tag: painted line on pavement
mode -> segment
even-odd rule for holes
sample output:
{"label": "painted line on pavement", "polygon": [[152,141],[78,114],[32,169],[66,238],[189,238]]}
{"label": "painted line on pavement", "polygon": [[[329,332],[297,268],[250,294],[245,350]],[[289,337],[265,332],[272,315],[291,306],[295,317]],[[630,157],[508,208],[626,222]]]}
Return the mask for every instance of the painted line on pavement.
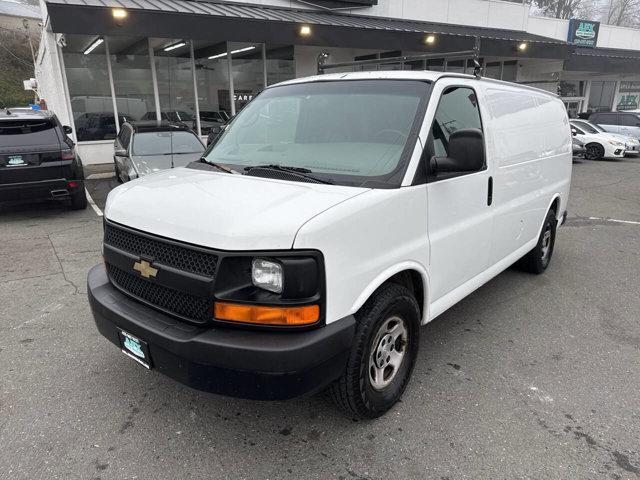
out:
{"label": "painted line on pavement", "polygon": [[86,188],[85,189],[87,199],[89,203],[97,215],[101,217],[103,216],[103,212],[100,209],[95,203],[93,199]]}
{"label": "painted line on pavement", "polygon": [[590,220],[595,220],[606,221],[610,222],[627,224],[636,225],[640,225],[640,222],[638,221],[621,220],[608,218],[594,217],[589,217]]}

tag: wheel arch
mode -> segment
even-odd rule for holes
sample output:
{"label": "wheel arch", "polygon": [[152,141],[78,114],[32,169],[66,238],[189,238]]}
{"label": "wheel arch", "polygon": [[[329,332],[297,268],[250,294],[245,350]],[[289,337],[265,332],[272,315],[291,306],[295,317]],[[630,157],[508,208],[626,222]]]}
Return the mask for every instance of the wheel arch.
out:
{"label": "wheel arch", "polygon": [[417,262],[411,261],[407,261],[395,265],[386,269],[373,279],[362,292],[353,305],[351,309],[351,313],[357,312],[374,293],[383,285],[387,283],[398,283],[408,288],[413,292],[420,307],[421,319],[421,324],[427,323],[429,318],[429,276],[425,267]]}

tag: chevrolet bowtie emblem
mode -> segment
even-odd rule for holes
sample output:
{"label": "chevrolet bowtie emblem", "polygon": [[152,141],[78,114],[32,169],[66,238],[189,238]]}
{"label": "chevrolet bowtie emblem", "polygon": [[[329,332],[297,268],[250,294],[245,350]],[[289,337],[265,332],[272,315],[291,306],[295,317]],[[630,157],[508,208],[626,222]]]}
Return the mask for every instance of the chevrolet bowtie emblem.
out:
{"label": "chevrolet bowtie emblem", "polygon": [[133,269],[137,271],[145,278],[155,277],[158,271],[157,269],[152,267],[150,263],[144,260],[134,263]]}

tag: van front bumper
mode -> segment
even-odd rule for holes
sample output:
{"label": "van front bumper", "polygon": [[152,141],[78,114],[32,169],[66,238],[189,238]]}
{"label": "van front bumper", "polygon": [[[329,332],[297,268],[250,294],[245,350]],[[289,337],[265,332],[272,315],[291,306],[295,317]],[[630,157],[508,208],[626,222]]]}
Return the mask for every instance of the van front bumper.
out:
{"label": "van front bumper", "polygon": [[355,318],[350,316],[317,329],[299,332],[249,330],[215,326],[200,327],[188,324],[143,305],[128,297],[112,286],[108,279],[105,267],[101,263],[89,271],[87,282],[89,301],[98,331],[116,346],[120,347],[119,332],[125,331],[147,342],[153,368],[179,382],[196,389],[220,394],[251,399],[272,400],[286,399],[317,392],[339,377],[345,369],[355,329]]}

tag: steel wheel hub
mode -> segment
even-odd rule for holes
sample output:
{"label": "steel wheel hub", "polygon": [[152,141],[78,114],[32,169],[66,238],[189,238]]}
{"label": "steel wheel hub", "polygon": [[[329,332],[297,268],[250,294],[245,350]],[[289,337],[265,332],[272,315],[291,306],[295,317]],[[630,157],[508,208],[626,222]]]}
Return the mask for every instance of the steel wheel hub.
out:
{"label": "steel wheel hub", "polygon": [[384,321],[375,336],[372,344],[371,353],[369,360],[369,379],[372,386],[375,390],[380,390],[386,387],[392,382],[401,366],[405,356],[408,337],[408,332],[405,321],[401,317],[395,316]]}

